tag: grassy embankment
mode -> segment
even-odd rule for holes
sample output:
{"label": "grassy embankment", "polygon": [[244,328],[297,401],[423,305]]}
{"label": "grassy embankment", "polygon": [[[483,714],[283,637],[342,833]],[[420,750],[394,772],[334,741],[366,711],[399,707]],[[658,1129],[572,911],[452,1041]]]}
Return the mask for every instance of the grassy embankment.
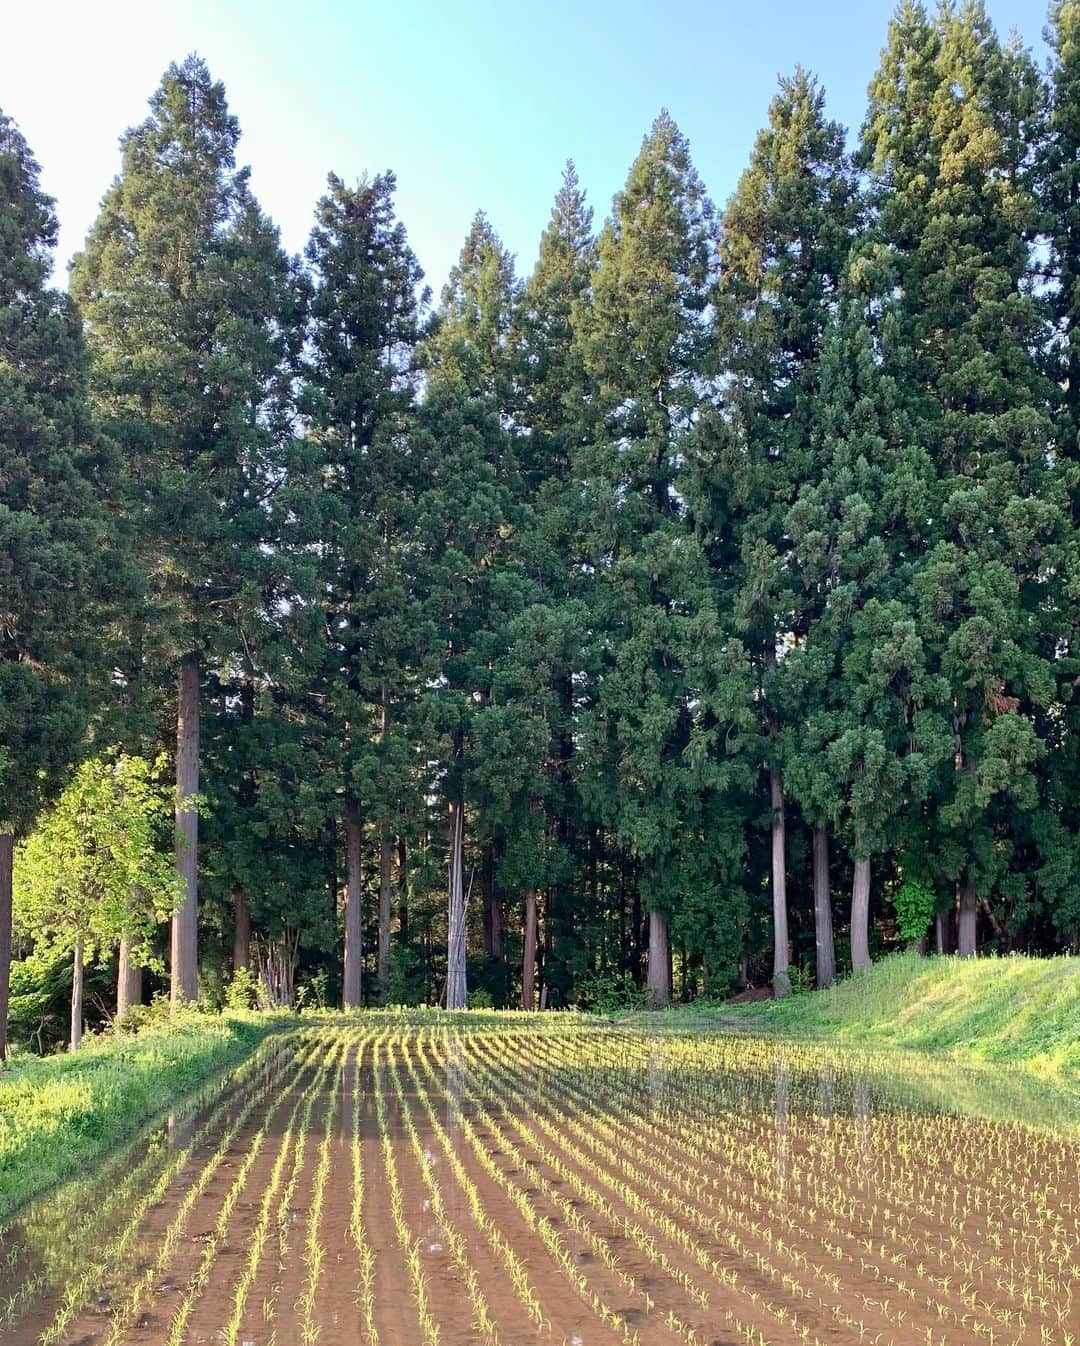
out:
{"label": "grassy embankment", "polygon": [[192,1013],[179,1019],[147,1027],[134,1036],[103,1036],[87,1039],[79,1052],[48,1057],[20,1057],[0,1071],[0,1225],[28,1198],[76,1172],[115,1143],[249,1053],[270,1032],[283,1025],[282,1016],[246,1014],[207,1015]]}
{"label": "grassy embankment", "polygon": [[905,953],[891,956],[830,988],[773,1001],[760,1001],[705,1010],[671,1011],[672,1023],[680,1019],[769,1034],[831,1041],[864,1047],[889,1046],[922,1052],[949,1052],[972,1063],[1014,1063],[1080,1087],[1080,957],[924,958]]}

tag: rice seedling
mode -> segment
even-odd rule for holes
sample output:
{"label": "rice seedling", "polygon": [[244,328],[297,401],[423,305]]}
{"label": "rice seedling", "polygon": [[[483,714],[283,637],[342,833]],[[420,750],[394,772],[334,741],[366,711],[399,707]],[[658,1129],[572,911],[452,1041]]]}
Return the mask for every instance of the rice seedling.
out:
{"label": "rice seedling", "polygon": [[[75,1187],[27,1213],[23,1231],[0,1245],[0,1292],[6,1340],[52,1346],[89,1337],[112,1346],[143,1340],[284,1343],[415,1341],[417,1346],[498,1345],[523,1334],[610,1346],[702,1346],[717,1341],[766,1346],[1077,1346],[1075,1287],[1080,1277],[1080,1145],[1075,1128],[1024,1123],[943,1108],[932,1063],[898,1059],[890,1071],[880,1060],[823,1045],[606,1028],[561,1015],[538,1021],[485,1017],[469,1028],[429,1014],[333,1018],[277,1041],[212,1097],[190,1105],[185,1129],[103,1169],[105,1188],[85,1211]],[[49,1213],[98,1233],[85,1258],[67,1269],[44,1231]]]}

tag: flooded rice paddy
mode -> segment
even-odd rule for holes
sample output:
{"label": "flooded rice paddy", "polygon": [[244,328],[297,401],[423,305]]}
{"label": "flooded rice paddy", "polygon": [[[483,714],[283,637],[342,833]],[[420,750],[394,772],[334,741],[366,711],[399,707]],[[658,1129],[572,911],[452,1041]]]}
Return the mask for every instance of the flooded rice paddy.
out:
{"label": "flooded rice paddy", "polygon": [[1029,1081],[1006,1072],[991,1076],[817,1048],[717,1035],[662,1035],[567,1024],[461,1030],[375,1020],[323,1026],[270,1040],[244,1065],[84,1176],[29,1207],[0,1236],[0,1340],[13,1346],[227,1343],[231,1346],[491,1346],[550,1341],[579,1346],[799,1346],[1067,1346],[1080,1340],[1077,1299],[1080,1142],[1069,1103],[1032,1095]]}

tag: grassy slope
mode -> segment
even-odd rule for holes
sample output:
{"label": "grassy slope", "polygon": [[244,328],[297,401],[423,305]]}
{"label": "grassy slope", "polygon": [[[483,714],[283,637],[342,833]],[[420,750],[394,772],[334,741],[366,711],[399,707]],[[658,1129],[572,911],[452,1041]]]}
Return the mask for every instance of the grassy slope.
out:
{"label": "grassy slope", "polygon": [[959,1053],[969,1060],[1015,1062],[1080,1086],[1080,957],[1038,959],[1018,956],[969,960],[919,957],[907,952],[886,958],[866,971],[827,990],[771,1001],[724,1007],[717,1015],[728,1026],[870,1046],[885,1044],[921,1051],[942,1050]]}
{"label": "grassy slope", "polygon": [[88,1038],[78,1053],[41,1058],[24,1056],[0,1071],[0,1226],[23,1201],[68,1176],[224,1067],[239,1061],[282,1021],[279,1016],[245,1014],[214,1017],[192,1014],[175,1021],[145,1028],[134,1036]]}

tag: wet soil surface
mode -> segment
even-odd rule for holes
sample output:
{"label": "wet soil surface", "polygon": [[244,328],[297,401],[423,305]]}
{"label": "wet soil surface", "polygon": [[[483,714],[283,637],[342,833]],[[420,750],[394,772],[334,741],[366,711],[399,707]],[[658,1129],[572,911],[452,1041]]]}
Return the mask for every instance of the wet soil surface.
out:
{"label": "wet soil surface", "polygon": [[55,1191],[0,1234],[0,1341],[11,1346],[179,1346],[180,1342],[263,1346],[522,1346],[540,1339],[580,1346],[714,1346],[885,1345],[1031,1346],[1080,1340],[1080,1305],[1074,1300],[1080,1241],[1080,1146],[1073,1132],[960,1115],[911,1080],[901,1087],[832,1056],[739,1040],[655,1041],[638,1032],[368,1028],[352,1023],[273,1041],[232,1075],[106,1159],[96,1172]]}

